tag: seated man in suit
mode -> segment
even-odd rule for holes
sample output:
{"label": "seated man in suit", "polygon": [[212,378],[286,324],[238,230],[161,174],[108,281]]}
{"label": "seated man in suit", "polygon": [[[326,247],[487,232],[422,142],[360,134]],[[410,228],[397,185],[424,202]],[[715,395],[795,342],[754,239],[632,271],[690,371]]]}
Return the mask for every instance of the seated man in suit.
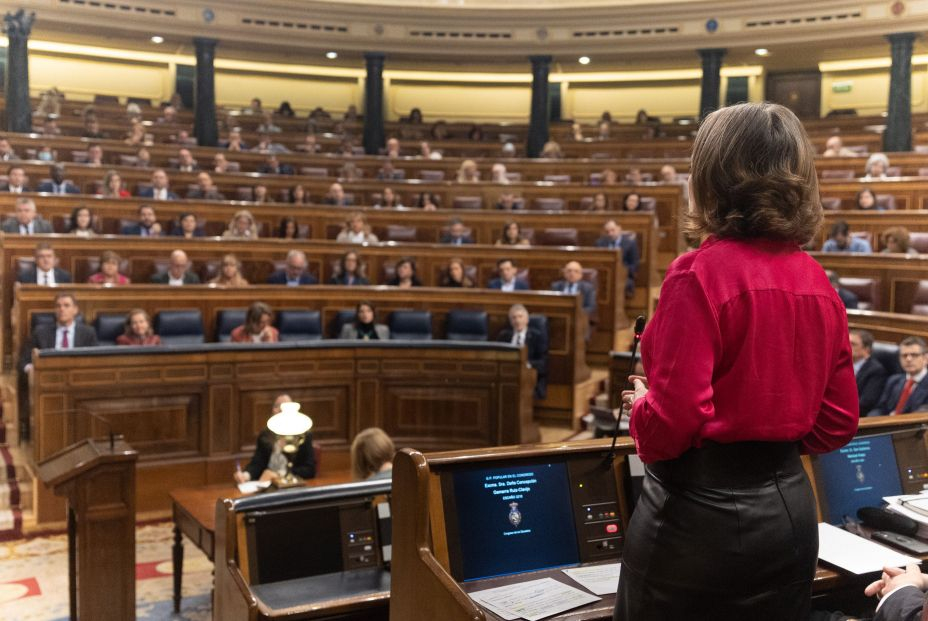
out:
{"label": "seated man in suit", "polygon": [[353,202],[350,197],[347,196],[342,185],[338,182],[332,184],[328,190],[326,195],[323,200],[324,204],[339,206],[350,206]]}
{"label": "seated man in suit", "polygon": [[893,415],[928,410],[928,382],[923,381],[928,373],[928,345],[922,337],[910,336],[902,340],[899,346],[899,359],[904,372],[889,377],[877,405],[866,415]]}
{"label": "seated man in suit", "polygon": [[6,233],[26,235],[43,234],[50,234],[54,232],[51,223],[45,220],[38,215],[36,210],[36,206],[33,200],[27,197],[18,197],[15,203],[15,216],[5,219],[0,226],[0,230]]}
{"label": "seated man in suit", "polygon": [[625,236],[620,225],[614,220],[608,220],[603,227],[603,235],[595,243],[596,247],[621,250],[622,261],[627,271],[626,296],[633,296],[635,278],[639,265],[639,253],[635,235]]}
{"label": "seated man in suit", "polygon": [[224,195],[219,192],[208,172],[202,171],[197,176],[197,187],[190,190],[185,198],[190,199],[213,200],[225,200]]}
{"label": "seated man in suit", "polygon": [[123,235],[149,237],[156,237],[161,236],[162,230],[161,224],[157,222],[156,214],[154,208],[147,204],[143,204],[138,207],[138,213],[139,219],[138,223],[123,226],[120,232]]}
{"label": "seated man in suit", "polygon": [[858,309],[859,300],[858,296],[853,292],[845,288],[841,287],[838,274],[832,270],[826,270],[826,273],[833,288],[834,288],[846,309]]}
{"label": "seated man in suit", "polygon": [[65,166],[59,162],[50,166],[50,174],[51,180],[40,183],[37,189],[38,192],[43,192],[62,195],[65,194],[81,194],[80,189],[75,186],[71,181],[65,179]]}
{"label": "seated man in suit", "polygon": [[870,332],[862,329],[850,329],[849,335],[853,364],[859,396],[859,411],[865,413],[876,407],[885,385],[888,373],[882,364],[871,356],[874,338]]}
{"label": "seated man in suit", "polygon": [[[274,433],[265,427],[260,433],[257,439],[254,454],[244,470],[237,468],[234,477],[236,483],[241,483],[249,481],[273,481],[287,473],[287,460],[282,450],[283,447]],[[305,440],[298,450],[293,460],[292,472],[303,479],[309,479],[314,477],[316,473],[315,457],[312,442],[312,433],[307,433]],[[282,394],[276,398],[271,414],[278,414],[281,410],[281,403],[293,402],[288,394]]]}
{"label": "seated man in suit", "polygon": [[170,190],[168,176],[164,169],[159,168],[152,171],[151,182],[151,187],[143,188],[139,191],[138,196],[142,198],[147,198],[155,200],[178,200],[178,195]]}
{"label": "seated man in suit", "polygon": [[160,284],[174,286],[200,284],[200,279],[198,275],[190,271],[190,263],[186,254],[183,250],[177,249],[172,252],[170,256],[170,261],[168,271],[157,273],[151,277],[152,284]]}
{"label": "seated man in suit", "polygon": [[267,284],[273,284],[290,286],[313,285],[318,283],[317,279],[307,272],[308,261],[304,252],[299,250],[290,250],[287,255],[285,268],[274,272],[267,280]]}
{"label": "seated man in suit", "polygon": [[926,591],[928,591],[928,575],[923,574],[917,565],[911,564],[904,569],[893,567],[885,567],[880,579],[867,586],[865,590],[865,595],[878,597],[879,601],[873,621],[919,621],[924,618],[926,599]]}
{"label": "seated man in suit", "polygon": [[264,174],[294,175],[294,171],[293,167],[287,164],[279,162],[276,154],[270,153],[263,165],[259,167],[258,172]]}
{"label": "seated man in suit", "polygon": [[440,240],[441,244],[461,245],[474,243],[473,239],[467,234],[466,228],[463,223],[459,218],[453,218],[449,223],[449,228],[447,233],[443,234]]}
{"label": "seated man in suit", "polygon": [[534,391],[535,399],[544,399],[546,395],[546,383],[548,348],[545,335],[536,329],[529,326],[529,314],[525,306],[521,304],[515,304],[509,310],[509,327],[503,328],[497,336],[497,342],[507,342],[527,349],[528,365],[537,371],[537,379]]}
{"label": "seated man in suit", "polygon": [[197,161],[193,157],[189,149],[185,148],[181,148],[178,152],[178,160],[177,169],[181,172],[194,172],[199,169]]}
{"label": "seated man in suit", "polygon": [[8,139],[4,137],[0,139],[0,161],[5,161],[18,160],[20,158],[13,149]]}
{"label": "seated man in suit", "polygon": [[497,269],[499,276],[491,280],[488,284],[488,288],[499,290],[506,292],[530,290],[530,286],[522,280],[517,278],[518,269],[515,265],[512,259],[504,258],[497,261]]}
{"label": "seated man in suit", "polygon": [[5,184],[0,184],[0,192],[6,192],[18,194],[31,191],[26,184],[26,176],[25,169],[21,166],[17,165],[13,165],[8,168],[7,173],[8,180]]}
{"label": "seated man in suit", "polygon": [[77,317],[80,311],[77,301],[73,294],[65,292],[59,292],[54,299],[56,320],[54,324],[45,324],[38,326],[32,334],[28,347],[21,357],[21,369],[26,372],[32,371],[32,349],[53,349],[60,350],[81,347],[92,347],[97,346],[97,337],[93,328],[77,321]]}
{"label": "seated man in suit", "polygon": [[25,284],[36,284],[46,286],[71,283],[73,278],[70,273],[63,269],[57,267],[57,258],[54,250],[48,242],[40,242],[34,249],[34,266],[17,273],[17,282]]}
{"label": "seated man in suit", "polygon": [[593,285],[589,282],[583,280],[583,269],[581,264],[576,261],[569,261],[562,270],[564,278],[551,284],[551,290],[569,294],[576,294],[578,293],[582,295],[582,306],[590,319],[594,319],[597,307],[596,296],[596,291]]}

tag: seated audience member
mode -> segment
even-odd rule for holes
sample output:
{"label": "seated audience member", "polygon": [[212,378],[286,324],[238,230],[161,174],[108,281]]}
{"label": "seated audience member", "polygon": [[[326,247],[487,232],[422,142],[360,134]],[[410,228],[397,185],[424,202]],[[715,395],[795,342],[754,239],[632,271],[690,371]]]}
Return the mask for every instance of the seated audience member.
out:
{"label": "seated audience member", "polygon": [[440,150],[433,150],[430,145],[427,141],[422,141],[420,144],[420,157],[425,159],[434,160],[441,160],[443,156]]}
{"label": "seated audience member", "polygon": [[156,122],[159,124],[174,124],[178,122],[177,115],[177,109],[170,105],[166,105],[162,110],[162,116],[158,118]]}
{"label": "seated audience member", "polygon": [[318,153],[321,149],[321,145],[319,145],[316,135],[312,133],[306,135],[303,142],[295,147],[295,150],[311,154]]}
{"label": "seated audience member", "polygon": [[473,244],[473,239],[467,233],[466,227],[460,219],[454,218],[449,223],[448,232],[443,234],[440,240],[442,244],[458,245]]}
{"label": "seated audience member", "polygon": [[129,192],[124,188],[119,173],[114,170],[110,170],[106,172],[103,181],[102,196],[109,198],[127,198],[131,196]]}
{"label": "seated audience member", "polygon": [[94,237],[97,233],[93,230],[94,218],[92,211],[87,206],[79,206],[72,209],[66,233],[82,237]]}
{"label": "seated audience member", "polygon": [[631,168],[626,176],[625,183],[628,185],[640,185],[645,182],[642,174],[640,169],[636,167]]}
{"label": "seated audience member", "polygon": [[446,266],[442,271],[440,286],[454,288],[474,288],[475,284],[471,278],[467,276],[463,260],[459,258],[451,258]]}
{"label": "seated audience member", "polygon": [[859,300],[857,295],[851,291],[840,286],[840,280],[838,274],[831,270],[826,270],[826,273],[832,286],[835,290],[844,305],[846,309],[858,309]]}
{"label": "seated audience member", "polygon": [[287,175],[291,175],[295,174],[293,167],[288,164],[280,162],[276,154],[273,153],[269,154],[264,163],[258,170],[259,173],[266,174]]}
{"label": "seated audience member", "polygon": [[18,160],[20,158],[13,149],[8,139],[6,138],[0,138],[0,161],[7,161]]}
{"label": "seated audience member", "polygon": [[497,337],[497,342],[507,342],[513,345],[526,348],[527,352],[528,365],[537,371],[537,378],[534,390],[534,398],[543,400],[546,396],[546,384],[548,349],[545,335],[529,325],[529,314],[525,306],[521,304],[516,304],[509,308],[509,325],[501,330]]}
{"label": "seated audience member", "polygon": [[[257,438],[254,454],[244,470],[237,470],[234,475],[235,483],[242,483],[250,481],[273,481],[286,475],[288,461],[283,451],[283,442],[269,429],[265,428],[260,433]],[[306,434],[305,440],[298,449],[293,459],[291,471],[302,479],[310,479],[316,476],[316,465],[311,432]],[[281,404],[292,402],[290,395],[282,394],[275,401],[271,413],[278,414],[281,410]]]}
{"label": "seated audience member", "polygon": [[594,318],[597,308],[596,291],[593,285],[583,279],[582,265],[576,261],[569,261],[563,268],[563,279],[554,282],[551,286],[552,290],[568,294],[581,294],[582,298],[582,307],[590,318]]}
{"label": "seated audience member", "polygon": [[106,139],[107,135],[101,130],[99,122],[95,117],[90,117],[85,120],[84,129],[82,133],[82,138],[95,139]]}
{"label": "seated audience member", "polygon": [[496,239],[495,246],[520,246],[527,247],[531,245],[528,239],[521,233],[521,227],[517,221],[510,221],[505,224],[502,230],[500,238]]}
{"label": "seated audience member", "polygon": [[7,168],[7,182],[0,184],[0,192],[5,192],[19,194],[32,191],[26,184],[26,175],[25,170],[22,166],[14,165]]}
{"label": "seated audience member", "polygon": [[341,256],[333,274],[328,283],[334,285],[357,286],[365,286],[370,284],[368,279],[363,275],[365,270],[358,253],[352,249]]}
{"label": "seated audience member", "polygon": [[342,185],[338,182],[331,184],[323,201],[324,204],[342,207],[352,205],[352,200],[346,194]]}
{"label": "seated audience member", "polygon": [[151,187],[142,188],[138,193],[138,197],[156,200],[178,200],[178,195],[169,189],[169,177],[164,169],[158,168],[152,172],[151,181]]}
{"label": "seated audience member", "polygon": [[246,239],[253,240],[258,238],[258,229],[253,215],[247,210],[240,210],[235,213],[222,237],[224,239]]}
{"label": "seated audience member", "polygon": [[160,336],[154,334],[151,320],[147,312],[139,307],[130,311],[127,315],[124,324],[124,333],[116,337],[116,344],[126,346],[156,346],[161,345],[161,341]]}
{"label": "seated audience member", "polygon": [[375,208],[387,208],[402,209],[403,207],[401,200],[398,194],[396,194],[392,188],[386,187],[383,191],[380,199],[374,205]]}
{"label": "seated audience member", "polygon": [[601,176],[601,181],[600,185],[607,186],[612,186],[618,184],[618,175],[615,170],[607,168],[602,171]]}
{"label": "seated audience member", "polygon": [[81,194],[80,189],[71,182],[65,178],[65,164],[57,163],[50,166],[49,170],[50,180],[42,182],[38,185],[37,192],[62,195],[67,194]]}
{"label": "seated audience member", "polygon": [[627,236],[622,234],[622,227],[614,220],[608,220],[603,227],[603,235],[595,243],[595,247],[613,249],[621,251],[622,261],[627,270],[626,295],[631,296],[634,292],[634,285],[640,259],[637,242],[634,235]]}
{"label": "seated audience member", "polygon": [[403,178],[403,173],[396,170],[392,161],[393,160],[387,160],[380,168],[377,173],[376,178],[379,180],[397,180]]}
{"label": "seated audience member", "polygon": [[660,170],[661,182],[667,184],[678,184],[680,181],[675,168],[671,165],[665,163]]}
{"label": "seated audience member", "polygon": [[850,236],[849,227],[846,221],[838,220],[831,226],[828,239],[823,243],[822,252],[842,252],[865,253],[871,253],[872,249],[869,242],[864,239]]}
{"label": "seated audience member", "polygon": [[840,136],[831,136],[826,142],[823,157],[852,157],[858,155],[853,151],[843,146],[843,142]]}
{"label": "seated audience member", "polygon": [[189,199],[212,200],[225,200],[224,196],[215,185],[210,174],[205,171],[201,171],[197,176],[197,186],[188,191],[186,198]]}
{"label": "seated audience member", "polygon": [[515,210],[520,208],[514,193],[510,192],[503,192],[499,197],[495,206],[499,210]]}
{"label": "seated audience member", "polygon": [[249,285],[248,280],[243,277],[241,273],[242,266],[241,263],[234,254],[226,254],[222,257],[221,268],[219,274],[208,282],[209,284],[227,287],[241,287]]}
{"label": "seated audience member", "polygon": [[385,150],[384,151],[384,155],[389,158],[396,158],[400,157],[400,144],[399,140],[395,137],[390,137],[386,142]]}
{"label": "seated audience member", "polygon": [[877,202],[875,194],[870,188],[866,187],[857,192],[855,204],[857,209],[861,210],[878,211],[882,211],[883,209]]}
{"label": "seated audience member", "polygon": [[859,412],[867,413],[876,407],[883,390],[888,375],[886,370],[880,362],[871,356],[874,339],[870,332],[862,329],[850,329],[849,336],[854,371],[859,397]]}
{"label": "seated audience member", "polygon": [[273,315],[270,306],[259,301],[251,304],[246,314],[245,323],[233,329],[229,340],[233,343],[275,343],[279,341],[279,331],[272,325]]}
{"label": "seated audience member", "polygon": [[641,208],[641,196],[636,192],[632,192],[625,195],[622,200],[622,211],[639,211]]}
{"label": "seated audience member", "polygon": [[408,288],[421,286],[421,282],[418,278],[416,264],[415,260],[409,257],[403,257],[397,261],[394,271],[394,276],[384,284],[404,288]]}
{"label": "seated audience member", "polygon": [[884,247],[880,253],[888,253],[903,254],[916,256],[920,253],[910,246],[910,238],[909,231],[904,227],[898,226],[886,229],[881,235],[881,241]]}
{"label": "seated audience member", "polygon": [[449,132],[447,127],[447,123],[443,120],[438,120],[430,127],[430,137],[434,140],[439,141],[449,139]]}
{"label": "seated audience member", "polygon": [[55,307],[55,325],[50,323],[40,324],[32,333],[29,345],[21,357],[21,369],[27,372],[32,370],[32,349],[49,349],[62,350],[86,347],[94,347],[98,345],[97,337],[93,328],[77,320],[80,310],[74,294],[66,292],[60,292],[55,295],[54,301]]}
{"label": "seated audience member", "polygon": [[251,101],[248,108],[242,110],[242,114],[255,115],[263,115],[264,111],[262,106],[262,102],[260,98],[254,97]]}
{"label": "seated audience member", "polygon": [[439,196],[430,192],[424,192],[419,195],[415,206],[421,208],[425,211],[430,211],[437,210],[441,205],[441,200]]}
{"label": "seated audience member", "polygon": [[213,172],[217,173],[222,174],[229,172],[229,162],[226,157],[224,153],[219,152],[214,155],[213,160]]}
{"label": "seated audience member", "polygon": [[136,153],[136,160],[135,167],[140,168],[151,168],[151,157],[150,153],[147,148],[141,147]]}
{"label": "seated audience member", "polygon": [[372,427],[363,430],[357,435],[352,443],[350,451],[350,460],[353,479],[358,481],[365,480],[392,479],[392,461],[396,450],[393,442],[387,434],[380,428]]}
{"label": "seated audience member", "polygon": [[186,148],[182,148],[178,150],[178,155],[176,169],[181,172],[196,172],[199,168],[198,164],[195,159],[194,159],[190,150]]}
{"label": "seated audience member", "polygon": [[15,215],[4,220],[0,226],[0,230],[5,233],[27,235],[50,234],[54,232],[51,223],[47,221],[37,214],[35,202],[31,198],[25,197],[18,197],[15,202]]}
{"label": "seated audience member", "polygon": [[611,123],[607,121],[601,121],[598,126],[597,140],[610,140]]}
{"label": "seated audience member", "polygon": [[282,128],[274,123],[273,115],[273,111],[268,110],[263,113],[263,121],[258,127],[256,131],[260,133],[265,133],[269,134],[274,133],[282,133]]}
{"label": "seated audience member", "polygon": [[219,145],[222,146],[228,151],[244,151],[248,150],[247,144],[243,141],[240,128],[233,128],[229,133],[227,140]]}
{"label": "seated audience member", "polygon": [[601,192],[594,195],[593,200],[590,206],[589,210],[595,212],[604,212],[608,210],[609,206],[608,200],[605,193]]}
{"label": "seated audience member", "polygon": [[518,268],[512,259],[506,258],[502,258],[497,261],[497,268],[498,276],[490,280],[488,284],[488,288],[507,292],[531,290],[529,285],[525,282],[517,277],[518,272]]}
{"label": "seated audience member", "polygon": [[468,132],[468,139],[472,141],[482,141],[484,136],[482,129],[478,125],[474,124]]}
{"label": "seated audience member", "polygon": [[480,179],[480,174],[476,162],[470,159],[466,159],[461,164],[457,172],[456,179],[458,183],[469,183],[478,182]]}
{"label": "seated audience member", "polygon": [[870,155],[865,165],[864,180],[883,179],[887,178],[887,170],[890,164],[887,156],[883,153],[875,153]]}
{"label": "seated audience member", "polygon": [[317,279],[307,272],[308,261],[304,252],[299,250],[289,250],[286,259],[286,265],[284,269],[278,270],[269,276],[267,280],[267,284],[273,284],[291,286],[313,285],[318,283]]}
{"label": "seated audience member", "polygon": [[925,353],[928,345],[921,337],[911,336],[902,340],[899,346],[899,359],[904,373],[891,375],[887,380],[877,405],[867,415],[867,416],[901,414],[928,410],[928,382],[923,381],[928,371],[928,358]]}
{"label": "seated audience member", "polygon": [[299,226],[297,220],[291,216],[284,216],[281,220],[278,226],[276,237],[282,239],[297,239],[299,236]]}
{"label": "seated audience member", "polygon": [[342,164],[336,176],[344,182],[353,181],[362,178],[364,175],[363,171],[353,162],[349,161]]}
{"label": "seated audience member", "polygon": [[145,127],[139,122],[133,122],[125,138],[124,143],[130,146],[139,146],[146,143],[146,134]]}
{"label": "seated audience member", "polygon": [[138,223],[132,224],[128,224],[122,227],[120,234],[131,236],[154,237],[162,236],[162,227],[157,221],[154,208],[146,204],[141,204],[138,209]]}
{"label": "seated audience member", "polygon": [[575,122],[571,126],[571,135],[573,140],[577,142],[582,142],[585,140],[583,135],[581,123]]}
{"label": "seated audience member", "polygon": [[113,251],[107,250],[101,254],[99,271],[91,275],[87,280],[88,284],[127,285],[131,283],[130,279],[119,271],[121,259],[118,254]]}
{"label": "seated audience member", "polygon": [[57,258],[54,250],[48,242],[41,242],[34,248],[34,265],[24,269],[17,274],[17,281],[24,284],[53,285],[72,283],[72,278],[69,272],[57,266]]}
{"label": "seated audience member", "polygon": [[356,306],[356,312],[355,321],[343,325],[339,337],[340,339],[349,340],[378,340],[385,341],[390,339],[390,331],[387,325],[376,323],[376,310],[372,303],[368,301],[360,301]]}
{"label": "seated audience member", "polygon": [[494,183],[506,185],[510,184],[510,180],[507,174],[507,170],[505,165],[499,162],[492,164],[491,171],[491,177],[490,181]]}
{"label": "seated audience member", "polygon": [[56,152],[47,145],[42,145],[37,152],[35,159],[42,161],[49,162],[54,162],[57,158]]}
{"label": "seated audience member", "polygon": [[[878,597],[879,601],[872,621],[917,621],[923,618],[928,609],[926,595],[928,588],[928,575],[922,573],[918,565],[910,564],[905,569],[894,567],[884,567],[881,578],[869,584],[865,589],[865,595]],[[839,621],[858,621],[854,618],[841,616]],[[828,620],[836,618],[832,616]]]}
{"label": "seated audience member", "polygon": [[359,212],[355,212],[350,215],[345,224],[342,230],[337,236],[336,241],[340,243],[353,243],[360,244],[369,243],[373,244],[378,242],[378,237],[370,232],[370,228],[363,213]]}
{"label": "seated audience member", "polygon": [[410,124],[423,124],[423,116],[420,108],[416,107],[411,109],[409,115],[406,120]]}
{"label": "seated audience member", "polygon": [[290,189],[289,194],[289,199],[290,203],[300,205],[310,204],[310,197],[301,184],[299,184]]}
{"label": "seated audience member", "polygon": [[92,167],[102,167],[104,164],[104,155],[102,147],[98,144],[93,144],[89,146],[87,151],[88,157],[85,165]]}
{"label": "seated audience member", "polygon": [[171,252],[169,266],[167,271],[154,274],[151,278],[151,283],[165,285],[176,286],[200,284],[200,280],[199,276],[190,270],[191,266],[187,255],[183,250],[177,249]]}
{"label": "seated audience member", "polygon": [[541,158],[554,159],[563,159],[563,154],[560,145],[554,141],[548,141],[543,146],[540,156]]}
{"label": "seated audience member", "polygon": [[177,224],[173,226],[171,233],[172,236],[182,237],[188,239],[206,236],[200,225],[197,216],[191,212],[181,213],[178,219]]}

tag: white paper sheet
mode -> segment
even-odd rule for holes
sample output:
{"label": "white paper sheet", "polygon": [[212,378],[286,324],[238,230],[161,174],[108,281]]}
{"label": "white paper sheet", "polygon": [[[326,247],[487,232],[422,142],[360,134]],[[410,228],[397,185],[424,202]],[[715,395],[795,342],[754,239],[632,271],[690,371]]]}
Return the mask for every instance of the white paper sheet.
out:
{"label": "white paper sheet", "polygon": [[270,481],[247,481],[237,485],[239,491],[244,494],[252,494],[270,487],[271,483]]}
{"label": "white paper sheet", "polygon": [[901,504],[901,500],[928,498],[928,493],[923,493],[915,495],[905,495],[884,497],[883,500],[888,503],[888,508],[893,511],[910,518],[923,525],[928,525],[928,516],[910,509]]}
{"label": "white paper sheet", "polygon": [[819,555],[820,559],[856,574],[861,574],[881,571],[885,566],[898,567],[903,567],[911,563],[921,563],[918,559],[905,555],[839,528],[825,523],[818,523],[819,537]]}
{"label": "white paper sheet", "polygon": [[472,599],[506,619],[524,618],[528,621],[535,621],[602,599],[550,578],[545,578],[537,580],[474,592],[469,594]]}
{"label": "white paper sheet", "polygon": [[573,568],[562,570],[566,575],[596,595],[606,595],[615,594],[617,590],[621,567],[620,563],[607,564]]}

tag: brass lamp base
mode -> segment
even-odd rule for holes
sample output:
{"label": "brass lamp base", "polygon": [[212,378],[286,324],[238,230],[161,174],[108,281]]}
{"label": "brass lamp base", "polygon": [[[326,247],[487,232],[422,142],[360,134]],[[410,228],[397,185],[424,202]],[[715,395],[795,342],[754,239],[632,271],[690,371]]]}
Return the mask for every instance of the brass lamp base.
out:
{"label": "brass lamp base", "polygon": [[304,481],[299,477],[291,473],[289,473],[283,477],[279,477],[273,481],[273,486],[279,489],[291,488],[303,485]]}

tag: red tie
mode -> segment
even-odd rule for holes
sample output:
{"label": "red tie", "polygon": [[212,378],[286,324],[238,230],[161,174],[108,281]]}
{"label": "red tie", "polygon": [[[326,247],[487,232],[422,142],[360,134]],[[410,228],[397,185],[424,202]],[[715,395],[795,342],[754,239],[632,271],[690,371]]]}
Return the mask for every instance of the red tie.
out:
{"label": "red tie", "polygon": [[62,333],[61,344],[61,349],[66,349],[70,348],[68,336],[68,328],[64,328]]}
{"label": "red tie", "polygon": [[893,411],[895,414],[901,413],[911,393],[914,381],[911,377],[906,382],[900,395],[900,397]]}

